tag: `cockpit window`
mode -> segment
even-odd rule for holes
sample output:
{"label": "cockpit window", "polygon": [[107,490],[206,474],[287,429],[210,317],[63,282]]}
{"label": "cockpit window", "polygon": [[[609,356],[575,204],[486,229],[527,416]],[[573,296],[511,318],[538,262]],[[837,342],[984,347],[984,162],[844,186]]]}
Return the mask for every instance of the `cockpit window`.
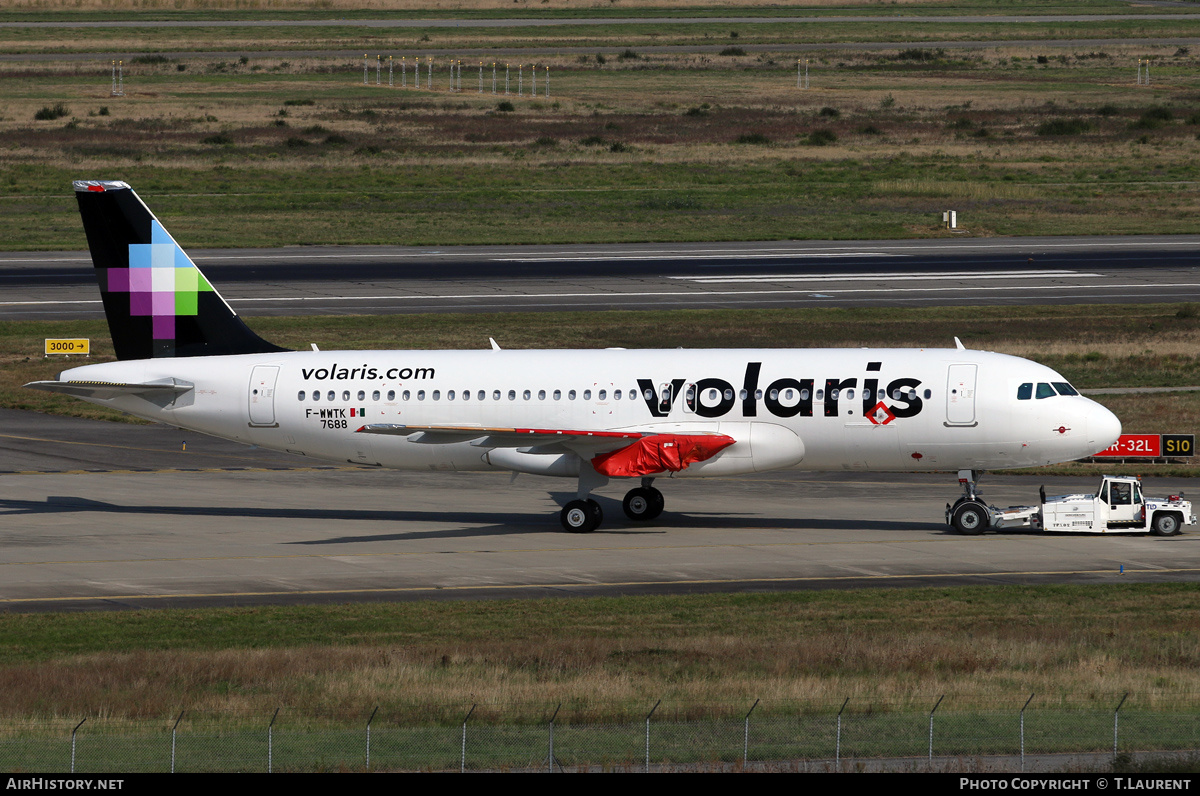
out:
{"label": "cockpit window", "polygon": [[1051,397],[1055,397],[1057,393],[1051,385],[1047,383],[1037,383],[1036,398],[1039,399],[1043,399]]}
{"label": "cockpit window", "polygon": [[1059,394],[1065,396],[1072,396],[1079,395],[1078,391],[1069,384],[1064,382],[1056,382],[1052,384]]}
{"label": "cockpit window", "polygon": [[1018,400],[1030,400],[1032,396],[1033,383],[1024,383],[1019,386],[1017,394]]}

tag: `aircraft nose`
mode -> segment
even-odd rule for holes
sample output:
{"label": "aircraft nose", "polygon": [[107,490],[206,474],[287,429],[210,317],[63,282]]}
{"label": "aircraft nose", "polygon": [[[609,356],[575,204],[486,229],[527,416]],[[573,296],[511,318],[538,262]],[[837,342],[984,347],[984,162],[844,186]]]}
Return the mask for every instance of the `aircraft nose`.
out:
{"label": "aircraft nose", "polygon": [[1093,402],[1087,418],[1088,438],[1095,452],[1104,450],[1116,443],[1122,432],[1121,422],[1113,412],[1098,403]]}

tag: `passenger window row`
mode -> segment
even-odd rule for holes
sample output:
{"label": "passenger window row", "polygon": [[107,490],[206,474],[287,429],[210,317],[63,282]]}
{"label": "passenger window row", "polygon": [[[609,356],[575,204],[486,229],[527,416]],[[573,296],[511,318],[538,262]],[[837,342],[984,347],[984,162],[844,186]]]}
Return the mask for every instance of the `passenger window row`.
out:
{"label": "passenger window row", "polygon": [[[455,391],[451,389],[444,394],[447,401],[486,401],[488,396],[487,391],[479,390],[473,394],[470,390]],[[337,401],[338,391],[330,390],[325,393],[319,390],[308,391],[300,390],[297,397],[299,401],[310,400],[314,402],[326,401],[330,402]],[[415,397],[416,401],[425,401],[428,397],[435,402],[443,399],[442,390],[433,390],[428,393],[424,390],[416,390]],[[550,396],[555,402],[563,399],[563,391],[558,389],[548,393],[545,389],[536,391],[537,400],[544,401]],[[636,400],[638,395],[637,391],[616,389],[611,392],[613,400],[622,400],[626,394],[629,400]],[[605,401],[609,399],[609,390],[601,389],[594,394],[597,401]],[[400,401],[411,401],[414,395],[411,390],[403,390],[400,394]],[[494,401],[500,401],[505,397],[501,390],[493,390],[490,397]],[[533,400],[533,391],[527,389],[520,393],[520,397],[526,401]],[[352,392],[344,389],[341,393],[341,401],[346,402],[352,401]],[[584,389],[582,393],[582,400],[592,400],[594,392],[590,389]],[[386,401],[391,402],[398,398],[395,389],[386,392]],[[579,395],[576,390],[567,390],[566,400],[576,400]],[[516,401],[519,393],[515,390],[507,390],[507,400]],[[366,390],[358,390],[356,394],[359,402],[368,400]],[[380,390],[374,390],[371,394],[371,400],[377,402],[383,398]]]}
{"label": "passenger window row", "polygon": [[[798,394],[799,400],[806,401],[811,397],[817,401],[825,401],[825,389],[818,389],[812,392],[807,389],[796,390],[787,388],[782,390],[772,389],[766,395],[772,400],[793,400]],[[892,400],[916,400],[919,394],[914,387],[893,390],[891,396]],[[856,393],[855,389],[850,388],[843,391],[835,389],[829,391],[828,397],[830,401],[847,400],[854,400]],[[874,394],[864,393],[863,398],[868,400],[873,397],[880,402],[888,399],[887,390],[879,389]],[[932,391],[926,388],[921,395],[927,400],[932,397]],[[761,400],[764,395],[763,390],[755,390],[755,400]],[[745,400],[749,393],[744,389],[739,392],[739,399]],[[716,400],[716,391],[712,389],[710,400]],[[732,398],[732,390],[726,390],[726,399]]]}
{"label": "passenger window row", "polygon": [[[329,390],[325,395],[323,400],[321,390],[313,390],[311,393],[311,401],[318,402],[324,400],[332,402],[337,400],[337,392],[333,390]],[[345,389],[341,394],[341,401],[346,402],[351,401],[351,391]],[[297,397],[299,401],[304,401],[308,399],[308,393],[304,389],[298,392]],[[366,392],[360,389],[357,393],[357,400],[361,402],[366,400]],[[378,389],[372,392],[372,401],[377,401],[381,400],[381,393]],[[387,401],[394,401],[397,393],[393,390],[387,391]]]}
{"label": "passenger window row", "polygon": [[[812,396],[817,401],[825,401],[825,391],[819,388],[812,393],[807,389],[772,389],[767,394],[771,400],[794,400],[798,394],[799,400],[806,401]],[[299,401],[333,402],[338,399],[338,391],[300,390],[297,396]],[[445,393],[445,400],[486,401],[488,393],[478,389],[473,400],[471,390],[456,391],[450,390]],[[916,400],[918,393],[913,387],[893,390],[893,400]],[[834,401],[841,399],[854,400],[855,390],[851,388],[844,391],[834,390],[829,391],[829,400]],[[612,400],[637,400],[637,390],[612,390]],[[723,395],[717,389],[708,389],[703,392],[705,400],[716,403]],[[608,400],[608,390],[601,389],[595,392],[596,400],[603,401]],[[441,390],[432,390],[427,396],[436,402],[443,398]],[[343,389],[340,396],[343,402],[352,401],[352,391]],[[405,390],[400,393],[400,400],[409,401],[413,399],[413,391]],[[523,401],[533,400],[533,392],[527,389],[519,393]],[[563,400],[563,391],[558,389],[549,394],[553,401]],[[500,401],[505,397],[500,390],[493,390],[490,397],[494,401]],[[508,401],[517,401],[518,391],[509,389],[506,395]],[[876,398],[882,402],[889,397],[885,389],[878,389]],[[395,389],[386,392],[386,401],[393,402],[398,397]],[[545,389],[537,391],[537,400],[546,401],[549,393]],[[373,390],[370,400],[377,402],[383,399],[381,391]],[[366,390],[358,390],[356,396],[359,403],[367,400]],[[426,390],[417,390],[415,396],[418,401],[427,400]],[[592,389],[584,389],[582,393],[582,400],[592,400]],[[567,390],[566,400],[577,400],[577,390]],[[693,401],[695,397],[694,387],[689,387],[686,394],[687,401]],[[733,389],[726,389],[723,396],[725,400],[733,400]],[[654,401],[654,393],[647,389],[643,397],[648,401]],[[749,393],[743,388],[738,394],[739,399],[747,400]],[[754,393],[755,400],[762,400],[765,392],[760,389]],[[662,398],[665,402],[670,400],[670,389],[665,389]],[[1055,385],[1072,391],[1061,394],[1077,394],[1067,384]],[[933,397],[931,391],[927,389],[922,392],[925,399]],[[1038,397],[1048,397],[1041,394],[1040,388],[1049,386],[1040,384]],[[1033,385],[1026,384],[1021,386],[1021,391]]]}

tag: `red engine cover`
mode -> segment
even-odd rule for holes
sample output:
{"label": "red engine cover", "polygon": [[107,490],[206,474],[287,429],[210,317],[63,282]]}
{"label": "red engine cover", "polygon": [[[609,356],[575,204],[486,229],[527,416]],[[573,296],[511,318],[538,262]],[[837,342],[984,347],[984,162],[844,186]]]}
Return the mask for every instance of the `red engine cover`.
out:
{"label": "red engine cover", "polygon": [[705,461],[736,442],[732,437],[718,434],[696,435],[659,434],[644,437],[624,448],[592,458],[592,465],[598,473],[612,477],[650,475],[667,471],[677,472],[696,462]]}

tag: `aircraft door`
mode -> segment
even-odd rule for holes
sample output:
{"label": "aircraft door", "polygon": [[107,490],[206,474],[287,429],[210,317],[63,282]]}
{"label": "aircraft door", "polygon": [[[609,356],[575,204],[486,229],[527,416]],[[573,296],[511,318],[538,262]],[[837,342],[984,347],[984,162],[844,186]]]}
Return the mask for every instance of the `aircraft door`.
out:
{"label": "aircraft door", "polygon": [[248,390],[249,421],[251,426],[276,426],[274,400],[277,379],[279,372],[279,366],[261,365],[253,368]]}
{"label": "aircraft door", "polygon": [[677,384],[665,383],[659,385],[659,395],[660,401],[659,410],[664,417],[670,413],[676,391],[682,383],[680,379]]}
{"label": "aircraft door", "polygon": [[948,369],[946,420],[946,426],[976,426],[975,396],[977,372],[977,364],[951,364]]}
{"label": "aircraft door", "polygon": [[697,395],[696,385],[693,383],[687,383],[684,388],[684,400],[681,406],[683,412],[687,414],[694,414],[696,405]]}

